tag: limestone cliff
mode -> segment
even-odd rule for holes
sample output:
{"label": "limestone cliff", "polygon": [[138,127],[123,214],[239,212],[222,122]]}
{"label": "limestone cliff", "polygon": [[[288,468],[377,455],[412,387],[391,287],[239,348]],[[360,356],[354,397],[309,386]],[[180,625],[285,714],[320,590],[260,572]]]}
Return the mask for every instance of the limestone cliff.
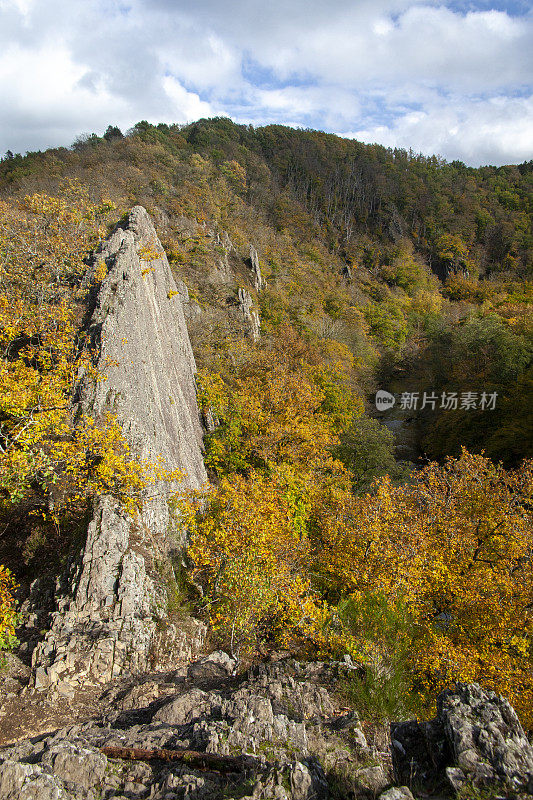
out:
{"label": "limestone cliff", "polygon": [[[104,262],[106,273],[89,310],[88,330],[94,363],[102,378],[96,381],[82,375],[75,400],[81,410],[100,417],[108,411],[114,413],[134,453],[151,462],[161,457],[168,470],[180,469],[182,487],[198,488],[207,480],[202,457],[202,434],[195,392],[195,364],[183,313],[182,302],[163,249],[146,211],[137,205],[97,253],[87,284]],[[57,587],[58,603],[50,631],[32,654],[37,689],[57,683],[60,692],[67,694],[81,681],[107,682],[125,670],[139,671],[155,665],[165,651],[168,659],[189,654],[202,632],[201,624],[187,636],[171,625],[157,627],[155,616],[166,617],[165,590],[154,571],[156,560],[182,545],[182,533],[169,515],[168,492],[178,487],[160,483],[147,488],[140,519],[129,518],[110,495],[96,501],[83,553]]]}

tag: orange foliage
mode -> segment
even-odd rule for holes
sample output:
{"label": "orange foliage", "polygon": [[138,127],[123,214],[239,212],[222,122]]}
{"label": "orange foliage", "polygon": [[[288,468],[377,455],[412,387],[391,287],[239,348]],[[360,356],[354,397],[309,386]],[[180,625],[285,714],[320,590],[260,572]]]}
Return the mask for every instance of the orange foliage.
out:
{"label": "orange foliage", "polygon": [[463,452],[459,459],[448,459],[443,467],[433,463],[414,475],[412,484],[395,488],[387,478],[379,481],[374,492],[343,507],[334,504],[321,515],[322,547],[317,557],[330,582],[356,599],[375,592],[385,595],[391,605],[406,605],[412,618],[412,678],[422,694],[428,697],[456,680],[475,681],[507,695],[530,723],[533,706],[533,567],[533,520],[531,510],[533,491],[533,463],[525,462],[520,469],[509,473],[483,457]]}

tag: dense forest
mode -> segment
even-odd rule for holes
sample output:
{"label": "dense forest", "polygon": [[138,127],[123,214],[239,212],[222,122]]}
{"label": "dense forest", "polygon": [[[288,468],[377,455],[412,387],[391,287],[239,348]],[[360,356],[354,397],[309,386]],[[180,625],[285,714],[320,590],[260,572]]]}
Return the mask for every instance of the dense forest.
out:
{"label": "dense forest", "polygon": [[[0,647],[14,647],[17,621],[14,581],[25,587],[44,563],[57,574],[79,533],[89,502],[103,492],[113,492],[134,513],[137,496],[150,481],[164,477],[160,467],[136,461],[113,418],[72,420],[70,401],[85,354],[82,331],[84,276],[93,251],[133,204],[146,206],[187,299],[187,322],[198,367],[198,396],[206,426],[205,455],[211,486],[202,495],[176,497],[176,507],[186,520],[190,538],[187,568],[176,567],[174,606],[187,602],[210,621],[214,638],[249,660],[279,646],[304,656],[350,654],[369,668],[350,691],[369,714],[428,713],[436,691],[456,680],[476,680],[509,696],[528,725],[533,724],[533,591],[532,587],[533,401],[533,161],[515,166],[475,168],[321,133],[274,126],[254,129],[221,118],[180,125],[138,123],[127,135],[111,125],[104,134],[80,137],[72,146],[23,155],[8,152],[0,164],[0,333],[2,352],[0,387],[0,510],[3,533],[0,575]],[[379,388],[395,395],[394,408],[382,414],[373,399]]]}

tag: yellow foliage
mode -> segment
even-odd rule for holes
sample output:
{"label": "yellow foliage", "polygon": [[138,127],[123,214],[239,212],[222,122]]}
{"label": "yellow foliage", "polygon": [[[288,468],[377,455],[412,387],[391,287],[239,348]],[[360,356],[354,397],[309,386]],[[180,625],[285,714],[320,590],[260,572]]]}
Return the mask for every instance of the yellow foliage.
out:
{"label": "yellow foliage", "polygon": [[[327,453],[335,437],[329,416],[321,412],[322,392],[299,376],[298,386],[281,370],[272,372],[272,394],[257,376],[236,382],[238,416],[247,434],[220,436],[213,461],[222,465],[220,481],[191,522],[191,556],[196,584],[202,586],[213,627],[248,655],[262,642],[307,649],[327,655],[348,652],[369,665],[375,661],[378,643],[369,640],[366,630],[345,620],[340,610],[347,600],[362,609],[368,598],[380,597],[398,619],[408,616],[398,631],[403,651],[409,652],[408,671],[412,687],[427,706],[440,690],[457,681],[476,681],[509,697],[527,724],[533,722],[533,523],[531,505],[533,494],[533,463],[524,463],[520,469],[510,473],[483,457],[465,452],[441,466],[433,463],[415,473],[408,485],[394,486],[388,476],[378,481],[366,496],[353,496],[348,472]],[[215,378],[210,385],[211,395],[224,397],[223,383]]]}
{"label": "yellow foliage", "polygon": [[106,276],[107,272],[107,266],[104,260],[100,260],[95,270],[93,278],[93,282],[96,284],[101,283]]}
{"label": "yellow foliage", "polygon": [[14,643],[15,626],[17,621],[17,615],[14,609],[15,602],[14,593],[17,587],[9,570],[4,566],[0,564],[0,650],[10,648]]}
{"label": "yellow foliage", "polygon": [[[161,252],[156,248],[155,243],[148,246],[144,246],[139,249],[139,258],[144,261],[148,262],[160,259],[162,256]],[[143,270],[143,274],[148,271],[154,271],[152,267],[151,270]]]}
{"label": "yellow foliage", "polygon": [[345,467],[332,456],[341,429],[362,406],[342,380],[342,375],[327,367],[313,365],[297,360],[291,365],[279,358],[279,352],[255,352],[255,358],[242,364],[237,374],[225,379],[219,374],[206,374],[200,377],[200,403],[214,412],[221,424],[207,442],[207,464],[222,477],[200,512],[190,520],[192,535],[190,551],[196,582],[201,585],[210,604],[210,619],[215,629],[227,635],[233,647],[249,654],[262,642],[292,644],[322,652],[340,649],[353,651],[351,637],[344,631],[337,631],[329,624],[330,608],[312,584],[314,538],[312,529],[317,507],[337,493],[350,493],[350,479]]}
{"label": "yellow foliage", "polygon": [[[41,193],[26,197],[19,203],[0,203],[0,345],[2,356],[0,360],[0,508],[6,509],[15,503],[32,498],[37,513],[48,514],[55,518],[68,506],[77,506],[104,492],[114,492],[132,510],[143,488],[162,470],[160,466],[142,464],[132,457],[119,427],[112,417],[96,420],[83,416],[73,425],[71,399],[81,368],[90,375],[91,367],[86,355],[79,355],[78,329],[84,306],[77,306],[77,288],[86,269],[84,258],[88,250],[95,245],[101,232],[99,226],[100,218],[112,209],[112,204],[91,205],[82,187],[70,180],[56,198]],[[94,280],[98,282],[105,278],[106,266],[102,261],[97,267]],[[102,377],[93,373],[95,381]]]}
{"label": "yellow foliage", "polygon": [[236,189],[246,189],[246,169],[235,160],[231,160],[229,161],[224,161],[220,166],[220,171],[229,181],[232,186]]}
{"label": "yellow foliage", "polygon": [[200,375],[200,402],[204,409],[211,408],[222,423],[209,440],[207,446],[207,464],[219,472],[243,471],[252,468],[270,468],[282,464],[299,464],[302,471],[341,469],[331,456],[331,451],[339,443],[338,434],[348,425],[354,414],[360,415],[363,409],[362,402],[346,384],[340,363],[329,366],[314,365],[300,361],[290,365],[280,359],[277,352],[256,351],[253,358],[242,364],[237,374],[226,378],[213,373]]}
{"label": "yellow foliage", "polygon": [[318,647],[327,610],[319,595],[312,587],[306,568],[309,563],[309,540],[299,526],[294,524],[294,499],[289,488],[279,481],[255,473],[246,479],[238,476],[231,480],[223,479],[216,492],[209,500],[207,509],[190,521],[192,537],[189,555],[194,564],[194,578],[203,588],[210,601],[210,619],[214,630],[224,632],[234,652],[249,654],[264,640],[291,647],[296,641],[312,640]]}

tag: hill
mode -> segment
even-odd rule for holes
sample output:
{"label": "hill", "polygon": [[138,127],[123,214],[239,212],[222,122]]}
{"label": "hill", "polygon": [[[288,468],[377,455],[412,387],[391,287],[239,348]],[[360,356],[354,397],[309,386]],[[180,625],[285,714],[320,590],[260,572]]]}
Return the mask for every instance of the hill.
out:
{"label": "hill", "polygon": [[[506,167],[467,168],[463,164],[360,143],[317,132],[269,126],[255,130],[221,118],[180,126],[137,124],[127,136],[111,126],[103,137],[92,135],[77,141],[72,147],[5,158],[0,166],[0,190],[5,198],[44,190],[55,194],[63,178],[80,180],[94,201],[106,197],[122,212],[139,202],[153,215],[169,258],[203,311],[191,331],[200,367],[208,366],[218,339],[230,336],[235,322],[228,323],[228,306],[238,307],[238,288],[246,288],[262,320],[263,336],[287,324],[307,340],[354,360],[349,379],[366,398],[377,386],[397,392],[418,392],[420,399],[403,438],[415,442],[414,454],[438,458],[459,453],[462,444],[511,465],[530,453],[531,422],[527,404],[531,393],[531,277],[533,268],[531,218],[532,162]],[[441,399],[443,392],[474,393],[479,403],[482,393],[499,395],[493,413],[440,408],[420,413],[424,391]],[[267,286],[258,296],[246,265],[250,243],[256,249]]]}

